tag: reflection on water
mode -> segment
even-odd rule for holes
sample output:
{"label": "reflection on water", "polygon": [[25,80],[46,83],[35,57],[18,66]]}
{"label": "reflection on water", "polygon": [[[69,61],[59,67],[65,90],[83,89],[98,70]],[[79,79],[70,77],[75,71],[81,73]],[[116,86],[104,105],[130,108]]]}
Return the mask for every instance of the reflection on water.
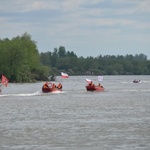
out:
{"label": "reflection on water", "polygon": [[[137,77],[133,76],[104,76],[104,80],[102,83],[105,88],[105,92],[87,92],[85,89],[86,82],[85,81],[86,77],[71,77],[68,79],[63,80],[59,77],[56,82],[62,82],[63,86],[63,93],[52,93],[44,94],[41,92],[42,82],[31,84],[9,84],[9,88],[3,88],[3,92],[0,96],[0,149],[5,150],[18,150],[23,149],[30,150],[28,149],[37,150],[55,150],[60,149],[67,150],[101,150],[110,149],[121,150],[119,149],[128,150],[145,150],[150,149],[150,97],[150,76],[137,76],[142,81],[139,85],[132,83],[133,79]],[[88,78],[93,79],[96,85],[97,80],[96,76]]]}

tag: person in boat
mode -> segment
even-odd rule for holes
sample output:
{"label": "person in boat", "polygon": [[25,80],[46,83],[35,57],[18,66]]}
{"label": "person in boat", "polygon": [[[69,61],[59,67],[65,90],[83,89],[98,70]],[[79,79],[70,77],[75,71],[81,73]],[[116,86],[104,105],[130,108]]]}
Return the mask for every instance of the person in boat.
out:
{"label": "person in boat", "polygon": [[60,82],[57,87],[58,89],[62,89],[62,84]]}
{"label": "person in boat", "polygon": [[90,81],[89,86],[92,86],[93,84],[93,82],[91,82]]}
{"label": "person in boat", "polygon": [[56,84],[53,83],[53,88],[56,88]]}
{"label": "person in boat", "polygon": [[98,86],[102,88],[104,87],[99,83]]}
{"label": "person in boat", "polygon": [[43,86],[43,88],[49,88],[48,85],[47,81]]}

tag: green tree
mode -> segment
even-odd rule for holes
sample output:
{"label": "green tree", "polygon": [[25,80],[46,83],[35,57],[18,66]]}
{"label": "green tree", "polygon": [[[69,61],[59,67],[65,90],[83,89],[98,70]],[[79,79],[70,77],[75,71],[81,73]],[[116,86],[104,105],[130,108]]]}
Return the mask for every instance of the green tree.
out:
{"label": "green tree", "polygon": [[[40,57],[38,52],[37,47],[35,42],[31,40],[31,36],[26,33],[24,33],[21,37],[19,36],[15,37],[10,40],[8,39],[0,40],[0,54],[1,52],[0,59],[0,64],[1,74],[4,74],[9,78],[10,82],[30,82],[34,80],[40,80],[42,77],[41,73],[42,75],[42,72],[45,79],[45,76],[44,76],[49,70],[48,68],[44,69],[40,61]],[[39,77],[40,75],[40,79]]]}

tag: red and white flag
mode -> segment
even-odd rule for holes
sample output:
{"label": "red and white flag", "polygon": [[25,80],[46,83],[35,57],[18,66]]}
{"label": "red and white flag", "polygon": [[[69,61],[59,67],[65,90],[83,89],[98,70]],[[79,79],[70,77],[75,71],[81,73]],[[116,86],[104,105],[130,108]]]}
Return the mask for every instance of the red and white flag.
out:
{"label": "red and white flag", "polygon": [[3,74],[2,77],[1,83],[7,87],[9,81]]}
{"label": "red and white flag", "polygon": [[61,72],[61,77],[64,78],[69,78],[68,74],[66,73]]}
{"label": "red and white flag", "polygon": [[88,79],[86,79],[86,81],[88,84],[92,83],[92,80]]}

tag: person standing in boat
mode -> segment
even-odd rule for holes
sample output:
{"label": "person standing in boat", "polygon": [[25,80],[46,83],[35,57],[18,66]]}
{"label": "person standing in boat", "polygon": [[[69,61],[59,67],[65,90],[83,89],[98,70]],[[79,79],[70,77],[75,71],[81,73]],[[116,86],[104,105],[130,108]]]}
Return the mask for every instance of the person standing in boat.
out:
{"label": "person standing in boat", "polygon": [[93,84],[92,80],[89,84],[89,86],[92,86]]}

